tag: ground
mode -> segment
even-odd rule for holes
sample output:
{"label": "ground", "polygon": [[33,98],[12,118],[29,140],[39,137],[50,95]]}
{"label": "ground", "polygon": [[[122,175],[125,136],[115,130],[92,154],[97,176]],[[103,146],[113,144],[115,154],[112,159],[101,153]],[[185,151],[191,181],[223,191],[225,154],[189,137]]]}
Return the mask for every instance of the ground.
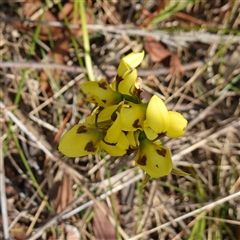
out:
{"label": "ground", "polygon": [[[1,185],[1,239],[48,239],[202,239],[240,240],[240,100],[240,0],[207,1],[199,0],[174,1],[170,0],[156,1],[143,0],[135,1],[77,1],[3,0],[0,4],[1,31],[0,42],[1,67],[0,71],[1,137],[0,171]],[[142,98],[147,102],[153,94],[164,99],[168,109],[180,112],[188,121],[187,133],[182,137],[175,139],[164,138],[164,145],[171,149],[173,163],[177,169],[187,172],[189,176],[177,176],[173,174],[157,179],[151,179],[142,189],[143,171],[134,164],[134,155],[119,157],[112,157],[104,153],[77,158],[65,158],[58,150],[58,145],[61,135],[77,123],[92,113],[93,105],[85,101],[86,96],[78,86],[85,81],[106,79],[110,84],[115,76],[120,59],[132,51],[139,52],[145,51],[144,60],[138,68],[138,73],[144,84]]]}

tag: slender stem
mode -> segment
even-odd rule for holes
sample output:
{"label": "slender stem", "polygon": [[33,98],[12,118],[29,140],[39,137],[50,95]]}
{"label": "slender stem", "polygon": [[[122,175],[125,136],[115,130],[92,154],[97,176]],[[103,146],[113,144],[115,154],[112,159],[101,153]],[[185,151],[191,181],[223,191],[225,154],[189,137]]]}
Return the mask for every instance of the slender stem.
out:
{"label": "slender stem", "polygon": [[89,80],[94,82],[95,78],[93,70],[92,62],[90,52],[90,47],[88,31],[87,27],[86,16],[85,10],[84,1],[79,1],[80,11],[81,22],[83,37],[84,55],[85,63]]}

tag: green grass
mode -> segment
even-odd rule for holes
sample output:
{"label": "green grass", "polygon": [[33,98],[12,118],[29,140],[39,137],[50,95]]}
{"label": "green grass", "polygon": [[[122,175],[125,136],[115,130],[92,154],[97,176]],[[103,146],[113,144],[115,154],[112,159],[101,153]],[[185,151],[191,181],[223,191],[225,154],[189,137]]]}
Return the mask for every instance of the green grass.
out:
{"label": "green grass", "polygon": [[189,4],[193,4],[197,2],[200,2],[200,0],[188,0],[184,1],[167,1],[167,3],[164,8],[150,23],[154,25],[157,24],[169,18],[175,13],[180,11],[186,8]]}

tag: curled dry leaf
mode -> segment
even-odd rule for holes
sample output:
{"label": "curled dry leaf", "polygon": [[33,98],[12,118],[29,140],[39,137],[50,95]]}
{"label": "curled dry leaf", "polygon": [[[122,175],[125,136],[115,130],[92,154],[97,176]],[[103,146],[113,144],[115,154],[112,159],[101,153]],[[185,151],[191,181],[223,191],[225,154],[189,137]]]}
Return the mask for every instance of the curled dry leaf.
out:
{"label": "curled dry leaf", "polygon": [[[109,209],[106,203],[104,202],[100,202],[101,206],[103,209],[104,210],[100,209],[96,204],[95,206],[95,210],[93,220],[93,229],[96,240],[102,240],[109,239],[113,240],[117,239],[116,229],[110,221],[108,217],[109,213]],[[118,198],[116,197],[115,196],[115,201],[117,210],[117,214],[119,214],[119,207],[120,207]]]}
{"label": "curled dry leaf", "polygon": [[72,181],[71,177],[67,175],[64,173],[62,178],[61,181],[57,187],[57,194],[54,201],[55,208],[57,213],[61,212],[73,199],[72,185]]}
{"label": "curled dry leaf", "polygon": [[[104,214],[95,204],[96,208],[93,219],[93,229],[95,237],[97,240],[112,239],[116,239],[116,230],[110,222],[106,214]],[[101,205],[106,211],[110,211],[109,210],[107,206],[106,203],[102,202]]]}
{"label": "curled dry leaf", "polygon": [[147,36],[144,41],[144,46],[146,51],[149,55],[151,59],[152,62],[160,62],[168,58],[170,58],[170,64],[169,62],[170,68],[170,74],[175,75],[173,74],[178,74],[184,71],[184,69],[182,65],[180,60],[176,54],[172,53],[168,50],[166,49],[158,42],[153,38],[149,36]]}
{"label": "curled dry leaf", "polygon": [[163,47],[162,45],[153,38],[149,36],[147,36],[144,40],[144,46],[146,51],[149,55],[151,59],[152,62],[160,62],[168,57],[172,56],[171,55],[171,52]]}

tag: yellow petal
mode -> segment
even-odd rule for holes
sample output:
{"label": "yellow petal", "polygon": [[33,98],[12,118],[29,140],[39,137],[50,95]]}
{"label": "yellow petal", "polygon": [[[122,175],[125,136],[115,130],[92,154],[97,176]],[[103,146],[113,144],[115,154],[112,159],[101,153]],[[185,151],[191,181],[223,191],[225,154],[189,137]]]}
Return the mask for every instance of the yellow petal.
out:
{"label": "yellow petal", "polygon": [[102,148],[112,156],[122,156],[126,154],[129,147],[129,145],[128,140],[123,132],[121,132],[117,143],[113,144],[114,143],[109,143],[104,140],[102,140],[100,144]]}
{"label": "yellow petal", "polygon": [[135,131],[128,131],[126,134],[126,136],[130,145],[130,146],[134,147],[138,147],[139,145],[139,141],[138,139],[140,132],[139,130]]}
{"label": "yellow petal", "polygon": [[117,89],[121,94],[132,95],[137,78],[137,71],[138,70],[134,69],[126,72],[124,76],[122,81],[118,84],[118,89]]}
{"label": "yellow petal", "polygon": [[116,111],[117,118],[109,128],[107,131],[106,135],[102,141],[100,142],[102,148],[112,156],[120,156],[124,155],[129,147],[129,143],[127,138],[121,129],[121,117],[119,113],[117,112]]}
{"label": "yellow petal", "polygon": [[87,124],[92,126],[92,127],[96,126],[96,117],[97,117],[96,113],[91,114],[93,115],[88,116],[85,120],[85,121]]}
{"label": "yellow petal", "polygon": [[104,140],[109,143],[116,144],[119,140],[121,132],[122,134],[121,126],[122,122],[121,121],[121,117],[119,113],[117,112],[116,111],[117,116],[116,120],[113,123],[109,129],[108,129],[105,137]]}
{"label": "yellow petal", "polygon": [[77,124],[72,128],[64,134],[60,140],[59,146],[58,148],[60,152],[69,157],[79,157],[95,153],[99,150],[100,144],[101,139],[104,137],[104,133],[98,131],[94,129],[90,129],[84,124]]}
{"label": "yellow petal", "polygon": [[98,113],[97,122],[100,123],[105,122],[110,120],[111,121],[115,121],[116,117],[117,117],[116,112],[120,110],[122,106],[123,102],[121,102],[117,105],[114,105],[107,107],[100,111],[99,115]]}
{"label": "yellow petal", "polygon": [[118,76],[123,77],[126,72],[127,71],[131,69],[132,70],[138,66],[142,61],[144,57],[144,51],[140,52],[142,53],[134,52],[133,52],[122,58],[119,65],[117,72]]}
{"label": "yellow petal", "polygon": [[99,106],[106,107],[106,106],[110,106],[116,104],[117,104],[122,100],[122,96],[119,92],[113,91],[113,90],[107,82],[106,80],[103,80],[99,81],[91,82],[89,81],[84,83],[80,85],[80,87],[84,93],[91,95],[87,98],[85,100],[93,103]]}
{"label": "yellow petal", "polygon": [[135,158],[135,163],[153,178],[158,178],[167,175],[171,172],[172,168],[172,162],[170,153],[169,149],[156,142],[151,141],[146,138],[140,140],[140,145],[139,149]]}
{"label": "yellow petal", "polygon": [[126,136],[122,131],[119,138],[119,139],[117,143],[117,146],[122,149],[127,150],[129,147],[129,142]]}
{"label": "yellow petal", "polygon": [[138,129],[142,129],[143,128],[143,124],[146,114],[146,109],[147,105],[145,104],[136,104],[129,102],[125,102],[120,112],[120,113],[122,120],[122,130],[125,131],[134,131]]}
{"label": "yellow petal", "polygon": [[146,119],[148,126],[156,133],[158,134],[169,131],[168,130],[170,125],[170,119],[168,111],[165,104],[162,99],[155,95],[150,99],[146,112]]}
{"label": "yellow petal", "polygon": [[149,140],[153,140],[157,138],[158,136],[158,134],[151,129],[147,123],[146,119],[144,122],[144,131],[146,135]]}
{"label": "yellow petal", "polygon": [[183,136],[185,134],[188,121],[179,113],[174,111],[169,111],[170,121],[170,126],[167,132],[167,136],[171,138],[177,138]]}

